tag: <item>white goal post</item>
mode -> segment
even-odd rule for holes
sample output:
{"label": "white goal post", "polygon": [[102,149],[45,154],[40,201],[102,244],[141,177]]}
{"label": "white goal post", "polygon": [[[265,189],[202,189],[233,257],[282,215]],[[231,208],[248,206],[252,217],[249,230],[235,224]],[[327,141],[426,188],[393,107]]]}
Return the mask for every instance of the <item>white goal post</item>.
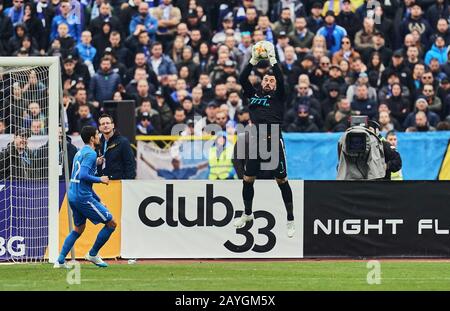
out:
{"label": "white goal post", "polygon": [[[3,192],[0,196],[0,261],[27,262],[41,262],[48,256],[49,262],[55,262],[58,256],[59,240],[59,178],[60,172],[59,123],[60,99],[60,62],[58,57],[0,57],[0,119],[6,130],[2,135],[4,142],[0,149],[0,187]],[[20,137],[25,137],[25,148],[21,143]],[[37,108],[39,114],[34,115]]]}

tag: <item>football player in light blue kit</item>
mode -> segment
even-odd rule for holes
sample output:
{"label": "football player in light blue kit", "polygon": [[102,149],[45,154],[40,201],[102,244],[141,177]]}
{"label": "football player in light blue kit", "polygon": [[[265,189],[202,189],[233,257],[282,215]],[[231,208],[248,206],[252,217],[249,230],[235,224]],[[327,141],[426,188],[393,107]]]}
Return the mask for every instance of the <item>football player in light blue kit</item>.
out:
{"label": "football player in light blue kit", "polygon": [[68,198],[73,214],[75,228],[67,237],[64,242],[62,249],[57,261],[54,265],[55,268],[68,268],[65,262],[66,256],[85,229],[86,219],[88,219],[95,224],[101,223],[106,224],[99,233],[95,242],[91,250],[86,254],[85,259],[100,267],[107,267],[108,265],[98,255],[99,250],[108,240],[116,228],[116,224],[110,212],[100,201],[100,199],[92,189],[92,183],[98,183],[109,184],[109,178],[106,176],[99,177],[95,176],[97,164],[97,155],[95,151],[95,146],[99,144],[100,140],[98,131],[95,127],[89,126],[84,126],[81,131],[81,137],[85,145],[82,149],[78,151],[74,158],[69,190],[68,194]]}

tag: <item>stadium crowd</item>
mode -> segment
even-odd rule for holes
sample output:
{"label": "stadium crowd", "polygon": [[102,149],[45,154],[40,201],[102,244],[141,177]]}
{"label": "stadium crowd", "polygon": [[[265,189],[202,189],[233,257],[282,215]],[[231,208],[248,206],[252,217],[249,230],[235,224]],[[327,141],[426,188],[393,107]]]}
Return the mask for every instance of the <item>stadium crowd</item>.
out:
{"label": "stadium crowd", "polygon": [[[274,43],[289,96],[285,103],[284,132],[340,132],[348,127],[347,117],[351,115],[366,115],[380,123],[384,131],[426,131],[450,129],[450,49],[450,7],[447,0],[341,0],[319,1],[297,0],[241,0],[219,1],[197,0],[38,0],[0,0],[0,55],[35,56],[60,56],[62,65],[62,79],[68,133],[76,135],[84,125],[99,125],[98,119],[102,113],[104,100],[135,100],[137,134],[146,135],[170,134],[174,125],[185,124],[190,134],[201,134],[206,125],[216,123],[229,133],[238,123],[246,125],[249,121],[248,105],[243,98],[238,78],[241,71],[250,59],[252,44],[264,39]],[[18,101],[27,99],[24,125],[36,134],[46,128],[39,101],[23,94],[45,88],[32,70],[27,82],[15,84],[11,95]],[[257,86],[269,64],[261,61],[249,78]],[[0,121],[0,131],[5,131],[5,121]]]}

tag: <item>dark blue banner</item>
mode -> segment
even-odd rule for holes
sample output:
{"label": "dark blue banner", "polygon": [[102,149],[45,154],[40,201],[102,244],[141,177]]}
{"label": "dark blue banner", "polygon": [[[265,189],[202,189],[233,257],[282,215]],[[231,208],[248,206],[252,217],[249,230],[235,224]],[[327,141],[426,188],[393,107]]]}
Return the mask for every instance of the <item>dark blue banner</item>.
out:
{"label": "dark blue banner", "polygon": [[40,259],[44,257],[48,243],[48,183],[45,181],[17,181],[15,182],[0,182],[0,261],[14,259],[18,260],[29,259]]}

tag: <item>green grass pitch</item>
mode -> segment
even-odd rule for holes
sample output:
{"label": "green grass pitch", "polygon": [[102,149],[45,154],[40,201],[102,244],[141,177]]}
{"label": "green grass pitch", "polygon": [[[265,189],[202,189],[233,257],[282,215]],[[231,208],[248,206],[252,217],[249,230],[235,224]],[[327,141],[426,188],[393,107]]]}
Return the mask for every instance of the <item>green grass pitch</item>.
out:
{"label": "green grass pitch", "polygon": [[49,264],[28,264],[0,265],[0,290],[151,290],[183,291],[196,290],[202,291],[215,290],[221,291],[230,290],[274,290],[278,291],[303,290],[450,290],[450,261],[381,261],[381,284],[368,285],[367,280],[368,269],[366,261],[275,261],[237,262],[212,261],[183,263],[177,262],[138,262],[134,265],[120,264],[113,264],[108,268],[99,268],[83,262],[80,266],[81,285],[69,285],[66,280],[67,270],[55,269]]}

